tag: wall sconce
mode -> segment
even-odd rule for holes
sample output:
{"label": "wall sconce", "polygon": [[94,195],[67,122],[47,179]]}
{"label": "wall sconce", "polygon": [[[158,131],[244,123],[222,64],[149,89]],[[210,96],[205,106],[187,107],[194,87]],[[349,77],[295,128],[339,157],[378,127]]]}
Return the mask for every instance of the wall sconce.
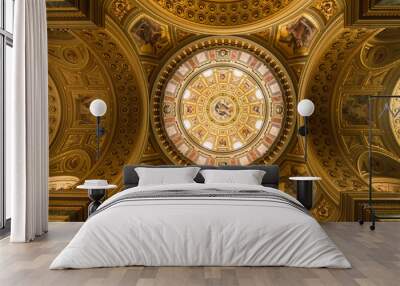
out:
{"label": "wall sconce", "polygon": [[92,115],[96,117],[96,160],[99,160],[100,156],[100,139],[105,133],[105,129],[100,126],[100,118],[105,115],[105,114],[107,110],[107,106],[105,102],[103,100],[99,99],[94,99],[91,103],[89,108]]}
{"label": "wall sconce", "polygon": [[304,125],[300,127],[298,131],[300,135],[304,137],[305,143],[304,141],[305,154],[304,152],[305,163],[307,163],[307,136],[309,131],[308,128],[308,124],[309,118],[314,112],[315,108],[314,104],[311,100],[307,99],[303,99],[305,100],[302,100],[298,103],[297,110],[300,116],[304,117]]}

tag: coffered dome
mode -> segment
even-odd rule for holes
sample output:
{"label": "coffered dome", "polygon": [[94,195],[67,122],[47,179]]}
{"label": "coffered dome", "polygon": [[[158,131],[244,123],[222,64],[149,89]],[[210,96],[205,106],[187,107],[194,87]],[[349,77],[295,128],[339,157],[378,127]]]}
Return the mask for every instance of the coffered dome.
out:
{"label": "coffered dome", "polygon": [[167,0],[148,0],[141,3],[144,7],[159,17],[172,22],[177,25],[195,31],[205,33],[232,34],[230,33],[246,32],[247,34],[250,30],[254,30],[265,27],[272,24],[283,17],[296,11],[310,2],[307,0],[222,0],[181,0],[177,1]]}
{"label": "coffered dome", "polygon": [[[201,41],[196,46],[211,45],[194,52],[193,47],[184,49],[170,60],[161,73],[167,75],[158,80],[154,90],[153,102],[154,114],[153,121],[159,139],[165,147],[165,153],[174,160],[182,160],[189,163],[213,165],[227,164],[246,165],[272,154],[284,145],[282,134],[292,118],[287,116],[288,103],[292,100],[289,88],[291,84],[283,68],[270,52],[264,49],[260,54],[261,47],[254,44],[246,47],[240,45],[242,41],[238,38],[233,41],[220,39]],[[280,69],[280,75],[276,74],[276,69]],[[192,54],[187,54],[187,50],[192,50]]]}

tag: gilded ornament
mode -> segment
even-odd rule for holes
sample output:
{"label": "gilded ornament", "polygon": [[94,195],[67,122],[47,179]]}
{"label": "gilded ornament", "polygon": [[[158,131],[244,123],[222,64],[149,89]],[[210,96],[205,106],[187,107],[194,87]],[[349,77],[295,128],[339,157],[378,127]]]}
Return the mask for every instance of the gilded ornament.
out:
{"label": "gilded ornament", "polygon": [[335,0],[317,0],[316,4],[315,2],[315,7],[323,14],[326,19],[327,20],[328,20],[336,14],[337,10],[337,5]]}
{"label": "gilded ornament", "polygon": [[[343,174],[344,179],[340,181],[344,186],[348,185],[352,187],[349,191],[363,192],[367,190],[369,177],[368,136],[368,95],[396,94],[396,82],[399,77],[398,68],[395,63],[397,59],[388,55],[395,55],[397,38],[393,28],[381,32],[371,37],[362,45],[357,45],[360,49],[342,71],[345,76],[342,83],[337,85],[337,89],[333,96],[333,105],[340,103],[341,117],[336,118],[333,122],[334,129],[339,130],[338,149],[343,151],[343,160],[336,166],[340,169],[349,167]],[[371,123],[372,129],[372,158],[373,182],[374,197],[379,192],[394,192],[399,189],[400,184],[397,175],[400,168],[400,164],[397,159],[400,153],[400,144],[398,138],[397,116],[399,107],[398,99],[388,101],[382,100],[374,102],[372,110],[373,119]],[[373,47],[386,46],[384,56]]]}
{"label": "gilded ornament", "polygon": [[309,0],[260,0],[254,1],[233,0],[229,1],[211,0],[180,0],[176,1],[152,0],[147,1],[140,1],[139,4],[146,10],[150,11],[160,19],[170,22],[177,26],[189,31],[206,34],[228,34],[249,33],[264,29],[269,26],[277,22],[286,16],[295,13],[300,9],[309,5]]}
{"label": "gilded ornament", "polygon": [[329,181],[336,187],[324,187],[323,190],[328,193],[335,203],[339,204],[339,193],[346,191],[363,190],[364,182],[359,175],[354,172],[354,168],[349,161],[349,158],[344,158],[340,149],[337,144],[335,131],[329,127],[332,123],[332,117],[330,116],[333,102],[333,94],[335,91],[335,84],[343,71],[342,67],[352,54],[372,33],[365,30],[359,30],[343,29],[337,36],[333,37],[331,41],[327,43],[327,47],[318,59],[314,59],[315,66],[309,72],[306,78],[303,77],[303,81],[306,88],[303,92],[310,95],[310,99],[314,102],[317,108],[315,113],[310,121],[310,127],[313,131],[310,135],[311,142],[310,147],[310,163],[315,175],[323,177],[322,186]]}
{"label": "gilded ornament", "polygon": [[[53,34],[49,41],[49,46],[53,51],[49,59],[50,66],[49,72],[54,82],[48,81],[51,87],[50,98],[51,105],[50,124],[52,135],[51,139],[50,152],[51,161],[50,176],[55,177],[67,174],[79,178],[80,182],[88,177],[106,177],[110,181],[120,176],[122,167],[132,155],[134,142],[141,142],[138,138],[139,131],[138,122],[143,120],[143,113],[139,112],[140,94],[132,66],[111,35],[103,31],[83,30],[76,34],[70,34],[69,41],[65,41],[61,48],[57,43],[57,35]],[[106,101],[111,111],[103,120],[107,130],[111,130],[100,144],[104,151],[101,161],[105,164],[95,164],[95,144],[94,121],[88,110],[89,103],[95,98],[101,98]],[[60,114],[71,114],[67,116],[60,116],[61,122],[57,124],[55,113]],[[57,102],[56,91],[64,104],[60,106]],[[118,97],[114,95],[114,90],[118,92]],[[64,35],[59,36],[63,38],[68,38]]]}
{"label": "gilded ornament", "polygon": [[284,0],[270,1],[266,0],[260,1],[249,1],[233,0],[228,3],[224,3],[224,1],[210,0],[167,1],[155,0],[149,0],[172,14],[184,19],[190,20],[196,23],[216,25],[217,26],[228,26],[245,24],[257,21],[263,18],[278,12],[286,6],[290,5],[293,0]]}
{"label": "gilded ornament", "polygon": [[331,207],[329,202],[328,202],[324,197],[320,203],[315,207],[312,214],[320,220],[326,220],[330,215],[330,211]]}
{"label": "gilded ornament", "polygon": [[51,145],[55,138],[59,129],[60,124],[63,113],[62,114],[61,100],[60,95],[56,86],[53,79],[49,75],[48,84],[49,88],[48,95],[48,102],[49,124],[49,145]]}
{"label": "gilded ornament", "polygon": [[[400,120],[399,116],[400,108],[400,99],[392,99],[390,102],[389,108],[390,110],[388,114],[390,125],[392,132],[395,137],[398,144],[400,147]],[[396,88],[395,91],[394,95],[400,95],[400,92],[396,91]],[[397,85],[400,86],[400,79]]]}
{"label": "gilded ornament", "polygon": [[364,46],[362,50],[361,56],[362,64],[369,68],[389,68],[396,65],[400,60],[400,41],[397,36],[400,35],[400,28],[394,29],[388,29],[384,30],[376,35],[367,42]]}
{"label": "gilded ornament", "polygon": [[130,4],[129,4],[128,0],[114,0],[111,5],[111,6],[110,10],[112,15],[113,15],[121,21],[128,13],[131,8]]}
{"label": "gilded ornament", "polygon": [[398,0],[347,0],[345,14],[345,22],[346,26],[362,27],[377,28],[379,29],[383,27],[400,27],[400,6]]}

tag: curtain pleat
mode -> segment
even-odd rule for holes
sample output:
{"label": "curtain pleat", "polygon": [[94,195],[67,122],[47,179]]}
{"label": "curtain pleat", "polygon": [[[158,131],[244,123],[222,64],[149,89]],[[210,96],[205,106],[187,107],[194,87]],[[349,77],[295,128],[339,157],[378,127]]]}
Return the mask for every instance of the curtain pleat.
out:
{"label": "curtain pleat", "polygon": [[25,242],[30,241],[46,232],[48,228],[48,82],[47,37],[46,8],[45,0],[22,0],[15,2],[15,27],[14,54],[15,58],[14,79],[14,95],[8,106],[12,107],[6,118],[7,126],[11,127],[6,130],[9,144],[14,144],[14,148],[7,149],[6,166],[10,169],[7,187],[11,187],[12,199],[11,233],[10,242]]}

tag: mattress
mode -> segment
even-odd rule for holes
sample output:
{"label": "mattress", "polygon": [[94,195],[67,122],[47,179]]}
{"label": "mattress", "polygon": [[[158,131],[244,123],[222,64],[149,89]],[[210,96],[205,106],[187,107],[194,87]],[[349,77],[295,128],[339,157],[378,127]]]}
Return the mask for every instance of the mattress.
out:
{"label": "mattress", "polygon": [[112,267],[140,265],[149,266],[276,266],[350,268],[350,263],[327,235],[316,220],[312,218],[300,203],[290,196],[276,189],[262,186],[231,184],[192,184],[134,187],[119,193],[105,201],[99,208],[84,224],[72,240],[51,264],[50,269]]}

